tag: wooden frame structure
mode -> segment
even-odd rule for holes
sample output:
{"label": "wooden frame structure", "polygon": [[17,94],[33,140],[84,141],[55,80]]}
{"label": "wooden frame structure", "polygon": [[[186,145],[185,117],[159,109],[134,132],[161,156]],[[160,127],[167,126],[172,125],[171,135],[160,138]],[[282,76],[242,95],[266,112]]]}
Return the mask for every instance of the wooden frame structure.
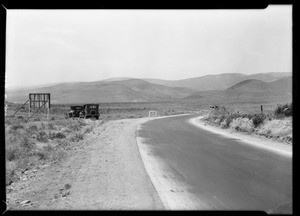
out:
{"label": "wooden frame structure", "polygon": [[[29,111],[28,115],[29,117],[27,120],[27,121],[37,112],[42,108],[47,108],[47,120],[49,120],[50,106],[50,93],[30,93],[29,96]],[[34,112],[31,116],[31,110],[37,108],[39,108]]]}
{"label": "wooden frame structure", "polygon": [[[15,112],[10,118],[10,119],[14,117],[18,111],[22,108],[29,102],[28,117],[27,121],[36,113],[42,108],[47,108],[47,120],[49,120],[50,106],[50,93],[30,93],[29,96],[29,100],[28,100],[20,107]],[[34,108],[39,108],[34,112],[31,116],[31,109],[36,109]]]}

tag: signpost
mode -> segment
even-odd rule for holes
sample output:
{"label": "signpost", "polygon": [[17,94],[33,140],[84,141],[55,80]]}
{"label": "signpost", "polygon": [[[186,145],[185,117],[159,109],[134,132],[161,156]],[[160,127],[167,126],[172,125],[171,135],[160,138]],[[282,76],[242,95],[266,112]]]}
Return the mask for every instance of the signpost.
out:
{"label": "signpost", "polygon": [[[50,106],[50,93],[30,93],[29,96],[29,119],[28,117],[27,122],[36,112],[42,108],[47,108],[47,120],[49,120]],[[31,116],[31,110],[37,108],[39,108],[34,112]]]}

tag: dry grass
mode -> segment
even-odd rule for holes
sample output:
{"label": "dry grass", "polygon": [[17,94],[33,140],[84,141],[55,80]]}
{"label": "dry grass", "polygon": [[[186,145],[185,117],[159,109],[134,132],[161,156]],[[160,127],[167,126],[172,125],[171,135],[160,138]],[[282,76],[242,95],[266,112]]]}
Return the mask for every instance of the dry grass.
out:
{"label": "dry grass", "polygon": [[[290,143],[292,142],[292,117],[285,117],[282,114],[278,116],[278,107],[281,108],[281,105],[277,105],[274,110],[267,113],[252,113],[238,112],[232,113],[232,110],[238,111],[232,108],[220,107],[219,109],[211,111],[211,112],[204,120],[222,128],[229,128],[235,131],[243,132],[252,133],[264,136],[269,138],[273,138]],[[288,115],[290,116],[292,112],[288,112]]]}
{"label": "dry grass", "polygon": [[266,121],[257,131],[258,134],[263,135],[268,137],[272,137],[286,140],[291,141],[292,137],[292,119],[290,118],[287,118],[283,119],[273,119],[269,121]]}
{"label": "dry grass", "polygon": [[235,119],[230,123],[230,127],[232,130],[246,132],[250,133],[254,131],[254,125],[252,119],[251,120],[247,118],[242,118],[240,117]]}
{"label": "dry grass", "polygon": [[70,142],[77,142],[84,139],[84,134],[90,133],[96,124],[88,124],[82,119],[64,119],[48,121],[35,121],[26,123],[19,119],[15,119],[12,121],[7,121],[5,125],[5,143],[6,151],[5,155],[6,163],[6,185],[18,180],[21,172],[26,169],[30,169],[45,163],[51,163],[58,162],[65,158],[68,150],[70,150]]}

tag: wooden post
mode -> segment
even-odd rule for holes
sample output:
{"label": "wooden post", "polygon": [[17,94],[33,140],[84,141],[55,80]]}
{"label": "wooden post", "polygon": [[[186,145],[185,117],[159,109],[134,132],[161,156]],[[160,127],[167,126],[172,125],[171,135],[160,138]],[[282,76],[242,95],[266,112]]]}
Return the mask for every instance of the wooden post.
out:
{"label": "wooden post", "polygon": [[49,122],[49,112],[50,110],[48,105],[47,110],[47,119]]}
{"label": "wooden post", "polygon": [[29,106],[28,104],[29,108],[28,106],[29,113],[28,111],[28,118],[29,118],[31,114],[30,115],[30,111],[31,101],[29,101]]}
{"label": "wooden post", "polygon": [[261,112],[263,115],[263,106],[261,104]]}

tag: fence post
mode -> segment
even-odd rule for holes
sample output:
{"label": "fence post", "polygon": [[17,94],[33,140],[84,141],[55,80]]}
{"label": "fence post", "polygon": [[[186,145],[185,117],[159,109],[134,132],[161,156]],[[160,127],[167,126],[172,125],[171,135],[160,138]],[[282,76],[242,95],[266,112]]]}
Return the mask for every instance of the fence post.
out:
{"label": "fence post", "polygon": [[261,112],[263,115],[263,105],[261,105]]}
{"label": "fence post", "polygon": [[31,114],[30,111],[31,113],[30,107],[31,109],[31,104],[29,100],[28,111],[28,119],[31,115]]}
{"label": "fence post", "polygon": [[49,121],[50,108],[48,106],[47,109],[47,120]]}

